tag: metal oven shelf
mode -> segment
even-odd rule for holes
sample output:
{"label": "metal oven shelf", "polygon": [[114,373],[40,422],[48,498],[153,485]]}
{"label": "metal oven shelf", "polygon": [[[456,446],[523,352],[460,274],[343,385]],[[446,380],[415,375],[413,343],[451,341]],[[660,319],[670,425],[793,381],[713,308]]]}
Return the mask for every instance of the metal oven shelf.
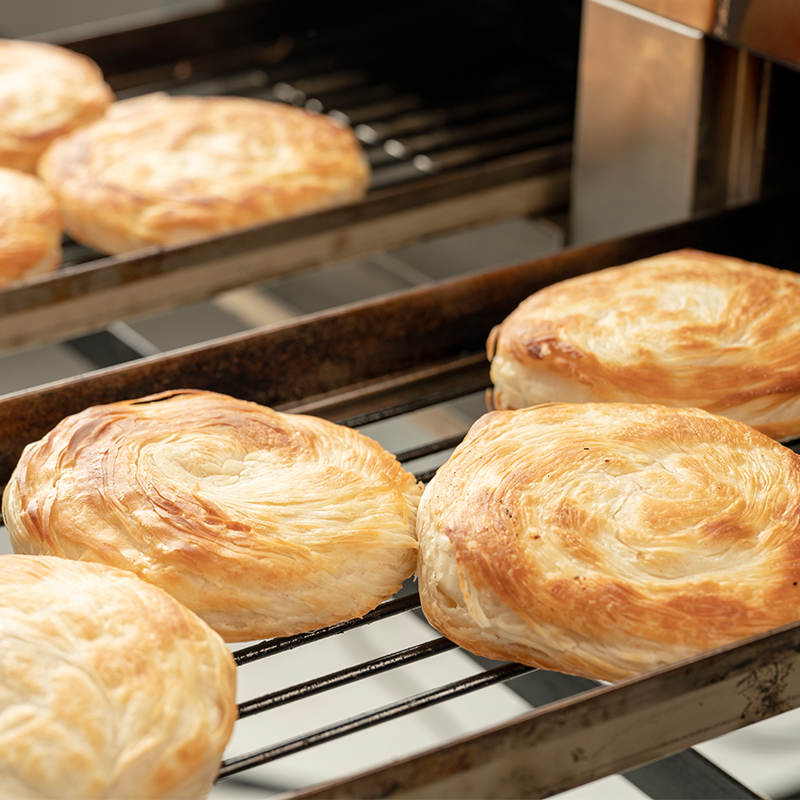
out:
{"label": "metal oven shelf", "polygon": [[[363,202],[182,245],[150,248],[110,258],[66,240],[63,266],[56,273],[0,292],[0,349],[16,348],[81,334],[138,314],[158,312],[210,297],[223,291],[317,265],[364,256],[472,225],[563,208],[568,201],[577,50],[577,16],[570,1],[547,30],[538,31],[531,51],[472,17],[461,4],[456,15],[449,4],[409,3],[402,13],[356,0],[332,7],[324,3],[291,4],[276,0],[235,4],[229,8],[111,31],[104,25],[47,36],[48,40],[93,57],[120,98],[158,90],[176,94],[234,94],[299,105],[340,118],[354,127],[374,170],[371,190]],[[552,40],[564,45],[553,55]]]}
{"label": "metal oven shelf", "polygon": [[[776,199],[621,239],[566,250],[550,256],[304,317],[294,322],[139,361],[0,398],[0,423],[5,434],[0,449],[0,482],[6,481],[24,445],[47,431],[65,415],[91,405],[173,388],[192,387],[224,392],[285,410],[312,413],[358,427],[447,401],[481,393],[489,384],[484,347],[489,330],[532,291],[557,280],[679,247],[696,247],[793,269],[800,267],[800,256],[789,232],[800,205],[794,197]],[[639,785],[647,785],[659,759],[670,758],[679,771],[696,762],[690,746],[800,706],[800,625],[791,625],[647,674],[610,685],[564,684],[558,692],[546,688],[554,675],[506,664],[480,674],[477,684],[526,672],[510,682],[530,682],[539,698],[536,708],[504,723],[394,762],[390,753],[384,765],[364,773],[289,793],[289,797],[541,797],[624,770]],[[333,733],[313,732],[297,742],[269,741],[258,752],[233,755],[223,764],[222,775],[237,774],[275,756],[274,746],[289,750],[308,747],[312,739],[347,733],[362,722],[344,719]],[[402,660],[430,655],[450,645],[433,641],[406,653],[389,652],[355,669],[358,675],[387,668]],[[444,699],[460,688],[442,685],[429,698],[407,697],[397,710],[377,709],[378,719],[412,711],[430,700]],[[287,698],[266,684],[258,696],[245,701],[243,717],[272,707]],[[428,443],[400,455],[409,462],[452,447],[458,437]],[[240,662],[250,661],[276,648],[299,646],[297,641],[257,645],[237,654]],[[335,674],[289,690],[288,694],[310,694],[351,676]],[[727,796],[756,796],[724,774],[719,775]],[[376,611],[378,616],[415,605],[405,596]]]}

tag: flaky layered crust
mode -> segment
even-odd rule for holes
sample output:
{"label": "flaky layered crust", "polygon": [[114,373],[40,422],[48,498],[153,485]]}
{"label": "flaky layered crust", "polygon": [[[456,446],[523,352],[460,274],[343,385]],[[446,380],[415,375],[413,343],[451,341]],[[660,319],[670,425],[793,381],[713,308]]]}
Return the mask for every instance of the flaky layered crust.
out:
{"label": "flaky layered crust", "polygon": [[45,557],[0,556],[0,795],[5,798],[115,798],[204,798],[214,780],[237,713],[235,698],[235,666],[231,654],[218,635],[170,596],[127,572],[104,566]]}
{"label": "flaky layered crust", "polygon": [[4,517],[15,551],[106,563],[128,569],[169,592],[203,618],[229,642],[292,634],[360,616],[397,591],[416,566],[416,513],[422,488],[386,450],[358,432],[315,417],[278,413],[266,407],[207,392],[182,391],[90,408],[62,421],[48,436],[26,447],[3,497]]}
{"label": "flaky layered crust", "polygon": [[693,250],[682,250],[566,280],[543,289],[525,300],[490,336],[488,345],[495,408],[521,408],[543,402],[641,402],[702,408],[752,425],[782,442],[800,434],[800,275],[752,263]]}
{"label": "flaky layered crust", "polygon": [[54,270],[61,263],[62,251],[63,219],[54,199],[44,184],[37,177],[14,170],[0,167],[0,287]]}
{"label": "flaky layered crust", "polygon": [[102,120],[54,143],[38,167],[65,210],[68,230],[74,238],[106,253],[119,253],[151,245],[164,245],[182,242],[334,206],[362,198],[368,187],[370,170],[353,132],[326,116],[278,103],[235,97],[172,97],[158,93],[115,103]]}
{"label": "flaky layered crust", "polygon": [[87,57],[55,45],[34,41],[0,39],[0,165],[34,174],[40,156],[54,139],[98,118],[115,98],[97,65]]}
{"label": "flaky layered crust", "polygon": [[644,404],[545,404],[517,411],[493,411],[481,418],[425,490],[417,517],[420,546],[419,584],[423,610],[431,623],[446,636],[477,654],[607,680],[633,675],[800,619],[800,456],[746,425],[695,409],[680,409]]}

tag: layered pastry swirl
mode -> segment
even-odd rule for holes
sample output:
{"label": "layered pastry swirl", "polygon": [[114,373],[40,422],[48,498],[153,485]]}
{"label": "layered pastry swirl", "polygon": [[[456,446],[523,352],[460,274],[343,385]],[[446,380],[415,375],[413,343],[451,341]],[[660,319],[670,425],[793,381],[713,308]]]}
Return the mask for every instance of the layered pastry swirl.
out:
{"label": "layered pastry swirl", "polygon": [[0,167],[0,287],[49,273],[58,267],[62,259],[63,218],[54,198],[43,183],[37,177],[16,170]]}
{"label": "layered pastry swirl", "polygon": [[544,404],[527,409],[490,412],[480,419],[426,488],[419,510],[419,583],[423,611],[437,630],[474,653],[610,681],[633,675],[800,619],[800,456],[748,426],[695,409],[681,409],[645,404]]}
{"label": "layered pastry swirl", "polygon": [[46,557],[0,556],[0,795],[5,798],[98,798],[144,800],[159,798],[204,798],[212,785],[237,714],[234,661],[223,641],[199,618],[161,590],[130,573],[106,566]]}
{"label": "layered pastry swirl", "polygon": [[417,545],[415,526],[421,487],[381,445],[349,428],[316,417],[280,413],[263,406],[214,393],[185,390],[93,407],[62,420],[46,437],[26,447],[3,496],[4,516],[15,552],[100,562],[127,569],[165,590],[196,612],[229,642],[299,633],[361,615],[392,595],[415,570]]}
{"label": "layered pastry swirl", "polygon": [[639,402],[701,408],[742,421],[783,442],[800,434],[800,274],[693,250],[681,250],[561,281],[530,296],[491,333],[488,343],[495,408],[521,408],[543,402]]}
{"label": "layered pastry swirl", "polygon": [[0,39],[0,165],[34,174],[41,155],[53,140],[100,117],[114,99],[113,93],[95,62],[79,53],[48,43],[24,40]]}

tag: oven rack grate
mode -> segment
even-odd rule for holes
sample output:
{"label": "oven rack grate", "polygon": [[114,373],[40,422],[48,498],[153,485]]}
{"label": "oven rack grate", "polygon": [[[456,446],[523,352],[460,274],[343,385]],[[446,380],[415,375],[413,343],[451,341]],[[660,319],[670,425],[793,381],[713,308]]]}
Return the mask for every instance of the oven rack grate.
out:
{"label": "oven rack grate", "polygon": [[373,167],[372,187],[358,203],[183,244],[149,248],[109,257],[65,239],[63,267],[50,275],[0,291],[0,349],[8,350],[101,332],[116,341],[113,323],[181,307],[245,286],[323,265],[361,258],[476,225],[562,210],[568,202],[578,41],[579,3],[570,0],[550,12],[557,20],[522,43],[514,30],[485,24],[468,10],[474,4],[432,4],[414,0],[402,10],[353,0],[334,6],[324,3],[290,4],[276,0],[235,4],[219,10],[136,27],[54,34],[46,38],[94,58],[121,99],[148,92],[243,95],[298,105],[348,121],[356,132]]}
{"label": "oven rack grate", "polygon": [[[600,685],[592,681],[546,672],[515,663],[492,664],[479,658],[485,667],[484,671],[354,716],[308,733],[223,760],[216,781],[236,780],[249,770],[418,711],[500,683],[506,684],[533,706],[541,707]],[[646,765],[629,770],[622,776],[648,796],[655,798],[678,797],[713,800],[724,797],[734,800],[764,800],[761,796],[718,767],[695,750],[689,749]],[[459,648],[447,639],[438,637],[416,646],[389,653],[379,658],[241,703],[239,707],[240,719],[374,675]],[[387,602],[362,618],[308,634],[265,642],[233,653],[239,666],[400,614],[418,611],[419,605],[418,593],[412,593]],[[304,789],[291,792],[291,797],[305,797]],[[372,796],[347,793],[341,796]]]}
{"label": "oven rack grate", "polygon": [[[233,95],[289,104],[328,115],[354,128],[373,170],[371,191],[416,181],[425,177],[538,148],[572,142],[577,42],[557,61],[511,49],[498,32],[494,34],[465,21],[456,22],[433,4],[414,3],[404,16],[376,13],[345,25],[332,22],[321,28],[290,27],[278,35],[270,27],[236,47],[185,57],[170,52],[165,60],[142,69],[138,62],[104,69],[120,100],[156,91],[179,95]],[[104,256],[66,238],[64,266],[86,263]],[[102,51],[92,53],[103,67],[110,58]],[[92,49],[86,42],[64,42],[78,50]]]}
{"label": "oven rack grate", "polygon": [[[223,779],[247,770],[399,717],[535,671],[532,667],[510,663],[499,663],[478,673],[391,703],[303,735],[241,755],[224,759],[217,779]],[[456,649],[456,644],[430,630],[435,637],[423,642],[287,688],[239,703],[239,720],[268,710]],[[290,637],[273,639],[233,651],[236,664],[240,666],[402,614],[420,610],[420,597],[409,580],[396,598],[385,602],[361,618],[346,621],[330,627]],[[434,454],[445,454],[463,439],[463,434],[444,438],[395,454],[402,464]],[[371,421],[398,416],[406,411],[402,405],[373,411]],[[414,474],[424,484],[434,475],[437,467]],[[422,397],[416,404],[424,408],[434,397]]]}
{"label": "oven rack grate", "polygon": [[[531,672],[533,668],[511,663],[496,666],[483,672],[413,696],[296,738],[243,755],[226,759],[221,766],[219,777],[224,778],[269,762],[401,716]],[[242,703],[239,707],[240,719],[297,700],[455,649],[457,645],[439,636],[419,645],[404,649],[310,681]],[[420,607],[418,594],[387,602],[377,610],[381,613],[365,616],[360,622],[366,624]],[[291,640],[279,643],[294,648],[297,643]],[[327,629],[324,635],[332,635],[342,631]],[[268,648],[259,648],[259,653],[262,657]],[[233,655],[239,663],[239,652]],[[280,645],[273,652],[280,652]]]}
{"label": "oven rack grate", "polygon": [[[223,759],[216,781],[235,780],[251,770],[372,727],[497,684],[506,684],[534,707],[545,710],[556,701],[577,696],[604,684],[598,681],[553,673],[520,664],[497,662],[467,654],[482,666],[482,671],[324,726],[303,734]],[[621,774],[650,797],[738,798],[756,800],[759,795],[694,750],[688,749]],[[239,705],[239,718],[243,719],[309,697],[460,648],[430,628],[434,638],[313,679],[243,701]],[[419,595],[409,580],[397,597],[382,604],[361,618],[295,636],[265,641],[234,651],[234,659],[239,667],[403,614],[414,613],[421,615]],[[477,399],[489,385],[485,378],[458,380],[446,390],[437,387],[415,391],[413,400],[397,399],[337,420],[342,424],[358,427],[398,417],[469,395]],[[406,466],[426,457],[435,456],[442,462],[463,439],[465,433],[439,438],[396,453],[398,460]],[[417,479],[426,484],[433,476],[438,466],[414,472]],[[291,794],[299,798],[306,796],[305,790],[301,787]]]}

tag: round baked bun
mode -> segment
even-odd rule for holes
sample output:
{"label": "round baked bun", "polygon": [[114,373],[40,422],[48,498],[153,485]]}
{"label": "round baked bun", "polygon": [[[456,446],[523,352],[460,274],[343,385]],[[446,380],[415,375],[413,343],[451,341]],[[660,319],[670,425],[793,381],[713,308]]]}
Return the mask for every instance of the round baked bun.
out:
{"label": "round baked bun", "polygon": [[40,156],[54,139],[98,118],[115,97],[104,80],[100,69],[90,58],[58,46],[35,41],[0,39],[0,165],[34,174]]}
{"label": "round baked bun", "polygon": [[586,404],[545,404],[524,410],[490,412],[481,417],[425,489],[418,515],[420,597],[426,618],[444,635],[475,654],[610,681],[634,675],[800,619],[800,456],[746,425],[699,410],[640,404]]}
{"label": "round baked bun", "polygon": [[800,274],[694,250],[682,250],[561,281],[530,296],[503,322],[492,331],[487,344],[495,408],[521,408],[545,402],[646,402],[674,406],[697,407],[742,421],[781,441],[800,436]]}
{"label": "round baked bun", "polygon": [[0,167],[0,287],[51,272],[61,264],[62,254],[63,220],[57,204],[45,185],[37,177],[14,170]]}
{"label": "round baked bun", "polygon": [[106,563],[129,570],[164,589],[201,616],[229,642],[295,634],[361,616],[395,593],[416,568],[416,513],[422,488],[382,446],[353,430],[316,417],[281,413],[263,406],[212,393],[186,390],[94,407],[62,420],[49,435],[25,448],[3,497],[4,518],[15,551]]}
{"label": "round baked bun", "polygon": [[53,144],[38,168],[64,207],[69,233],[77,240],[110,255],[148,246],[175,244],[360,200],[367,191],[371,171],[353,131],[328,117],[283,104],[238,97],[171,96],[157,93],[115,103],[103,119]]}
{"label": "round baked bun", "polygon": [[127,572],[103,565],[68,561],[58,558],[0,555],[0,795],[4,798],[102,798],[148,800],[152,798],[205,798],[218,772],[222,754],[237,715],[235,696],[235,664],[228,648],[206,624],[164,592]]}

